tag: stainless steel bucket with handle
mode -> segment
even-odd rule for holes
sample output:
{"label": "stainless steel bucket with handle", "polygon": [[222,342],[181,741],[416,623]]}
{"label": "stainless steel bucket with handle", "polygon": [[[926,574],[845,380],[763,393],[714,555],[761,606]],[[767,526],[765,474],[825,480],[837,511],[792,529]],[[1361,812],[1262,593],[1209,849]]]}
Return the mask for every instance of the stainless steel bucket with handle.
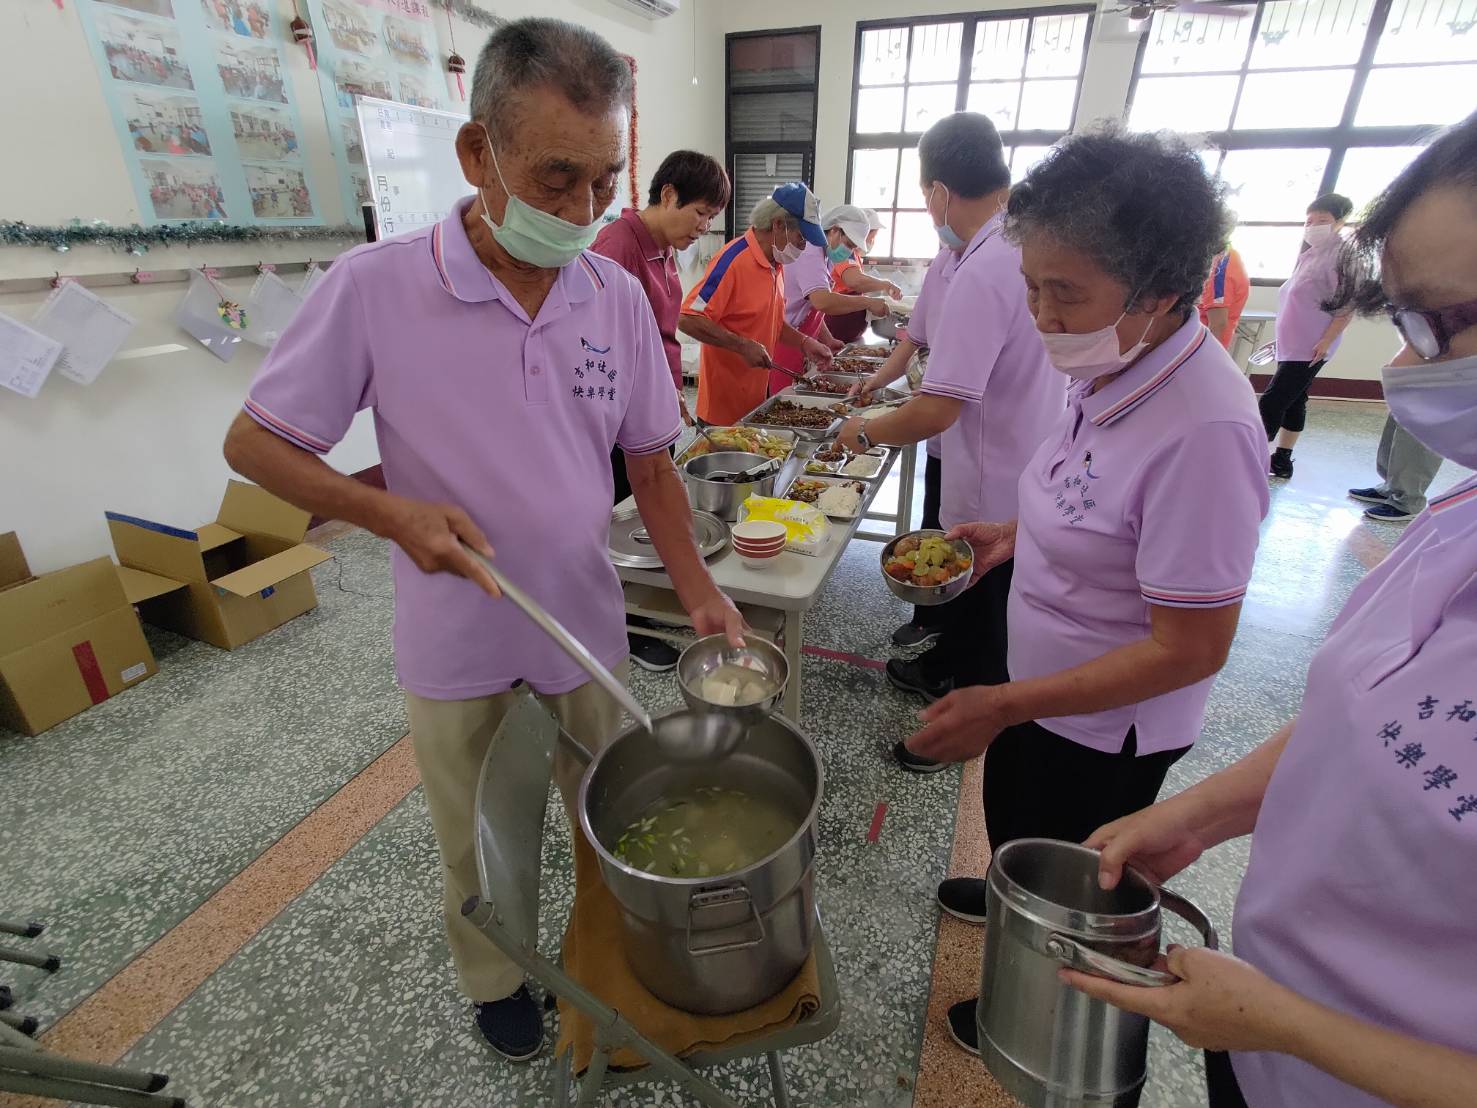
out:
{"label": "stainless steel bucket with handle", "polygon": [[1137,1105],[1146,1075],[1148,1020],[1072,989],[1058,978],[1058,969],[1067,966],[1134,985],[1164,986],[1178,979],[1152,966],[1160,951],[1161,909],[1167,909],[1196,926],[1208,948],[1217,948],[1216,932],[1203,910],[1129,868],[1116,889],[1103,891],[1098,885],[1099,852],[1071,843],[1046,839],[1020,839],[1005,844],[994,854],[987,882],[987,921],[977,1022],[982,1059],[994,1078],[1030,1108],[1132,1108]]}

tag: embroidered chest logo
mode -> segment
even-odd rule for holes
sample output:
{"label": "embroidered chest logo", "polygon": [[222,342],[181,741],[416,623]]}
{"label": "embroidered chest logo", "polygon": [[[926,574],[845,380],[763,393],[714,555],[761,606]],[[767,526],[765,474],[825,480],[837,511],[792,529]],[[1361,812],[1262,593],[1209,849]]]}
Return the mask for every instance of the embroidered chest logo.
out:
{"label": "embroidered chest logo", "polygon": [[1084,472],[1064,477],[1055,495],[1055,508],[1069,524],[1074,526],[1084,521],[1088,512],[1095,510],[1097,503],[1090,484],[1099,477],[1092,472],[1093,456],[1089,450],[1084,455],[1082,464]]}
{"label": "embroidered chest logo", "polygon": [[617,399],[617,369],[606,359],[612,350],[611,346],[597,346],[582,336],[580,341],[584,357],[574,368],[575,383],[571,389],[572,397],[583,399],[598,399],[612,401]]}

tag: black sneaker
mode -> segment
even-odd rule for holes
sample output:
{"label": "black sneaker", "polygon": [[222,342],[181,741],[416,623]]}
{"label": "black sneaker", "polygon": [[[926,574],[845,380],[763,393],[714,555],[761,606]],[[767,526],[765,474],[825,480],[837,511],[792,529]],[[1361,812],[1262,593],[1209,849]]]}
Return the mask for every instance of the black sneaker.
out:
{"label": "black sneaker", "polygon": [[540,1053],[544,1036],[544,1027],[541,1013],[525,984],[508,997],[493,1002],[477,1002],[474,1006],[477,1027],[490,1046],[508,1060],[518,1062],[530,1060]]}
{"label": "black sneaker", "polygon": [[978,997],[952,1005],[948,1010],[947,1017],[951,1037],[958,1046],[977,1057],[980,1053],[978,1038],[977,1013]]}
{"label": "black sneaker", "polygon": [[1291,451],[1284,448],[1277,448],[1270,459],[1269,470],[1271,477],[1282,479],[1291,479],[1294,471]]}
{"label": "black sneaker", "polygon": [[1383,503],[1370,506],[1363,512],[1364,517],[1372,520],[1386,522],[1404,522],[1414,519],[1417,513],[1410,512],[1399,508],[1391,503]]}
{"label": "black sneaker", "polygon": [[1379,487],[1349,489],[1347,495],[1351,498],[1361,502],[1376,505],[1386,504],[1389,500],[1388,496],[1380,491]]}
{"label": "black sneaker", "polygon": [[935,761],[916,754],[910,751],[903,742],[899,741],[893,746],[893,754],[896,760],[902,768],[911,772],[922,774],[931,774],[947,769],[947,763]]}
{"label": "black sneaker", "polygon": [[676,669],[680,653],[676,648],[664,640],[642,634],[628,634],[630,658],[645,670],[653,672],[667,672]]}
{"label": "black sneaker", "polygon": [[892,659],[886,663],[886,675],[890,682],[900,690],[921,695],[931,704],[953,690],[953,678],[933,679],[927,676],[919,659],[908,660]]}
{"label": "black sneaker", "polygon": [[987,882],[980,878],[951,878],[940,882],[936,894],[939,905],[952,916],[972,924],[982,925],[986,922]]}
{"label": "black sneaker", "polygon": [[915,622],[909,622],[899,627],[891,636],[891,640],[894,645],[900,647],[914,647],[928,645],[937,640],[941,632],[936,628],[929,627]]}

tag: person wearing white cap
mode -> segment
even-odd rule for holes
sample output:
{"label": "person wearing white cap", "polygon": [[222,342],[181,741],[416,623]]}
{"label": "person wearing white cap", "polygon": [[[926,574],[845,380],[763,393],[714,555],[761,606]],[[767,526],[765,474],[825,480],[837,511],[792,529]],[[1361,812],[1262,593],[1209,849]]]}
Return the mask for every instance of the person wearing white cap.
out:
{"label": "person wearing white cap", "polygon": [[[839,205],[826,212],[821,221],[827,234],[832,286],[836,292],[867,296],[885,296],[897,301],[901,298],[902,290],[894,283],[865,273],[862,268],[862,256],[870,250],[883,224],[877,211],[850,205]],[[825,323],[832,336],[840,341],[849,342],[860,338],[866,329],[869,317],[867,311],[858,311],[840,315],[829,316]],[[839,247],[849,240],[854,246],[849,252],[842,253]]]}
{"label": "person wearing white cap", "polygon": [[[879,316],[888,313],[887,303],[881,297],[850,294],[833,290],[831,265],[849,258],[865,242],[869,227],[864,210],[850,205],[841,205],[828,211],[820,220],[824,235],[824,246],[809,244],[798,261],[784,266],[785,322],[801,334],[818,339],[833,351],[841,347],[827,327],[828,319],[859,312]],[[806,356],[797,346],[776,348],[772,358],[776,368],[770,372],[769,389],[771,396],[793,383],[793,375],[804,372]]]}

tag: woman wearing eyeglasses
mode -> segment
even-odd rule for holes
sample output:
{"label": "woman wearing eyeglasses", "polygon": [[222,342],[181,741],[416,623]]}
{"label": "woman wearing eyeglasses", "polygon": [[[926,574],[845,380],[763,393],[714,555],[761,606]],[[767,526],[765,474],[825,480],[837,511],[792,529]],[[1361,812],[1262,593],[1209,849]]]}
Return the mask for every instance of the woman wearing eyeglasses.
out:
{"label": "woman wearing eyeglasses", "polygon": [[[1386,559],[1357,586],[1311,665],[1299,715],[1249,756],[1177,796],[1098,829],[1086,842],[1102,849],[1101,882],[1111,888],[1127,863],[1165,881],[1217,843],[1251,832],[1251,857],[1234,916],[1236,958],[1202,949],[1171,949],[1166,966],[1183,980],[1160,989],[1134,988],[1063,970],[1076,988],[1164,1023],[1191,1044],[1205,1049],[1211,1108],[1408,1105],[1468,1108],[1477,1102],[1477,478],[1469,478],[1431,501]],[[1352,241],[1336,303],[1391,313],[1407,347],[1383,372],[1385,395],[1395,420],[1426,446],[1466,467],[1477,467],[1477,118],[1476,114],[1434,141],[1377,201]],[[1362,260],[1379,255],[1381,284],[1361,282]]]}

